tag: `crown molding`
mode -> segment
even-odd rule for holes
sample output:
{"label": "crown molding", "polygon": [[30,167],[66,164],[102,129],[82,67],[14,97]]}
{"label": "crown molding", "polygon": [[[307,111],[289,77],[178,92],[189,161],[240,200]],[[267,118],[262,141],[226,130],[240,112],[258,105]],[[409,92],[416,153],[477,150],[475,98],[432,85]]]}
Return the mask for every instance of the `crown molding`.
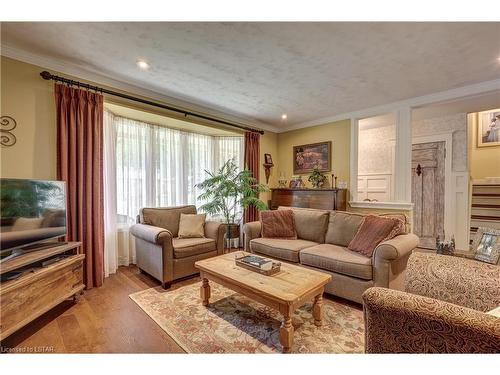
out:
{"label": "crown molding", "polygon": [[436,104],[448,102],[467,97],[472,97],[497,91],[500,91],[500,79],[478,83],[417,97],[407,99],[365,109],[322,118],[289,126],[284,128],[280,128],[280,132],[286,132],[309,127],[326,124],[342,120],[359,119],[380,115],[394,111],[398,109],[407,107],[416,108],[432,104]]}
{"label": "crown molding", "polygon": [[404,107],[416,108],[427,105],[449,102],[457,99],[479,95],[500,90],[500,79],[482,82],[426,95],[403,100],[359,110],[321,118],[284,127],[279,127],[257,121],[227,110],[209,108],[202,104],[185,99],[176,98],[161,92],[156,88],[139,81],[121,78],[114,75],[69,62],[64,62],[48,56],[34,53],[6,44],[0,44],[0,54],[7,57],[67,75],[94,82],[162,102],[165,102],[180,108],[209,115],[229,121],[233,121],[243,125],[261,129],[276,133],[281,133],[326,124],[343,120],[360,119],[391,112]]}
{"label": "crown molding", "polygon": [[239,124],[277,133],[279,130],[277,127],[248,118],[242,116],[225,110],[209,108],[207,106],[187,100],[173,97],[160,92],[155,88],[150,85],[145,84],[136,80],[124,79],[73,63],[59,60],[45,55],[34,53],[5,44],[0,44],[0,55],[37,66],[42,68],[66,75],[93,82],[97,84],[111,87],[115,89],[121,90],[161,102],[164,102],[179,108],[212,116],[218,118],[231,122],[235,122]]}

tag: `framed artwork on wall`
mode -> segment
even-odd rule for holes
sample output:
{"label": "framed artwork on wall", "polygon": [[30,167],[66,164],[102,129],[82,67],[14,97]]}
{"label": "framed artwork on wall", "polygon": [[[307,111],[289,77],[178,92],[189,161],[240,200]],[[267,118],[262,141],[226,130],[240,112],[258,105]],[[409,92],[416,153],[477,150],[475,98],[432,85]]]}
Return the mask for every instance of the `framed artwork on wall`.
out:
{"label": "framed artwork on wall", "polygon": [[330,141],[317,143],[307,144],[293,147],[293,174],[303,174],[312,172],[316,168],[322,172],[331,171],[331,150],[332,142]]}
{"label": "framed artwork on wall", "polygon": [[484,111],[478,113],[477,140],[477,147],[481,147],[500,146],[500,109],[494,109],[496,110]]}

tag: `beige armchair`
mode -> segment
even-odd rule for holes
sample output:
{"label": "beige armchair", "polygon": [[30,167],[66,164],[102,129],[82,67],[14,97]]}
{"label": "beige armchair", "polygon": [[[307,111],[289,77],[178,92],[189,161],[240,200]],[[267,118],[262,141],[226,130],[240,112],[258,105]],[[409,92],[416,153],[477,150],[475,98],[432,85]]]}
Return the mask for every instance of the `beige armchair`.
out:
{"label": "beige armchair", "polygon": [[181,213],[188,214],[196,214],[196,206],[188,206],[157,208],[145,208],[141,209],[137,224],[131,227],[131,233],[135,236],[136,254],[136,262],[139,269],[160,280],[164,289],[168,288],[173,281],[200,272],[193,266],[196,261],[222,254],[224,246],[224,233],[225,227],[221,222],[205,221],[205,238],[178,238],[179,223]]}
{"label": "beige armchair", "polygon": [[370,353],[500,353],[500,318],[486,313],[500,305],[500,267],[463,258],[418,252],[414,252],[409,258],[405,283],[405,292],[376,287],[368,289],[363,295],[365,324],[365,352]]}

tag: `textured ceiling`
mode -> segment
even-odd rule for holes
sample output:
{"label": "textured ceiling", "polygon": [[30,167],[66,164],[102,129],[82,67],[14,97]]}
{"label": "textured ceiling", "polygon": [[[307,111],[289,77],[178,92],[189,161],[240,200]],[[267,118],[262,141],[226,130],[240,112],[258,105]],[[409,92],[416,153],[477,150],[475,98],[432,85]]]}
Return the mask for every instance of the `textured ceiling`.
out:
{"label": "textured ceiling", "polygon": [[[500,78],[500,23],[2,23],[2,44],[70,63],[125,81],[131,80],[160,93],[280,127],[284,127],[470,84]],[[145,59],[152,65],[148,71],[140,71],[136,66],[137,59]],[[288,113],[288,120],[281,121],[281,113]]]}

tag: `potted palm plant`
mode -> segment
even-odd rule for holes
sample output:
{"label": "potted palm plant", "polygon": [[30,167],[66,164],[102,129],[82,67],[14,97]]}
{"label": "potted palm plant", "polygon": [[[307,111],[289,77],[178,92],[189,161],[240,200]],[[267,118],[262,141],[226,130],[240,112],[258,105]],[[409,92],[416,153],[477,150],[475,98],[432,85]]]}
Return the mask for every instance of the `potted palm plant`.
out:
{"label": "potted palm plant", "polygon": [[267,186],[261,184],[253,177],[252,172],[246,169],[240,171],[233,158],[229,160],[215,173],[205,171],[209,177],[195,186],[204,191],[197,199],[207,202],[199,207],[200,210],[212,216],[217,216],[222,217],[224,224],[226,224],[226,239],[230,241],[234,237],[230,233],[238,233],[239,223],[241,221],[243,210],[252,205],[256,207],[259,211],[267,209],[267,205],[258,198],[260,192],[268,192]]}

